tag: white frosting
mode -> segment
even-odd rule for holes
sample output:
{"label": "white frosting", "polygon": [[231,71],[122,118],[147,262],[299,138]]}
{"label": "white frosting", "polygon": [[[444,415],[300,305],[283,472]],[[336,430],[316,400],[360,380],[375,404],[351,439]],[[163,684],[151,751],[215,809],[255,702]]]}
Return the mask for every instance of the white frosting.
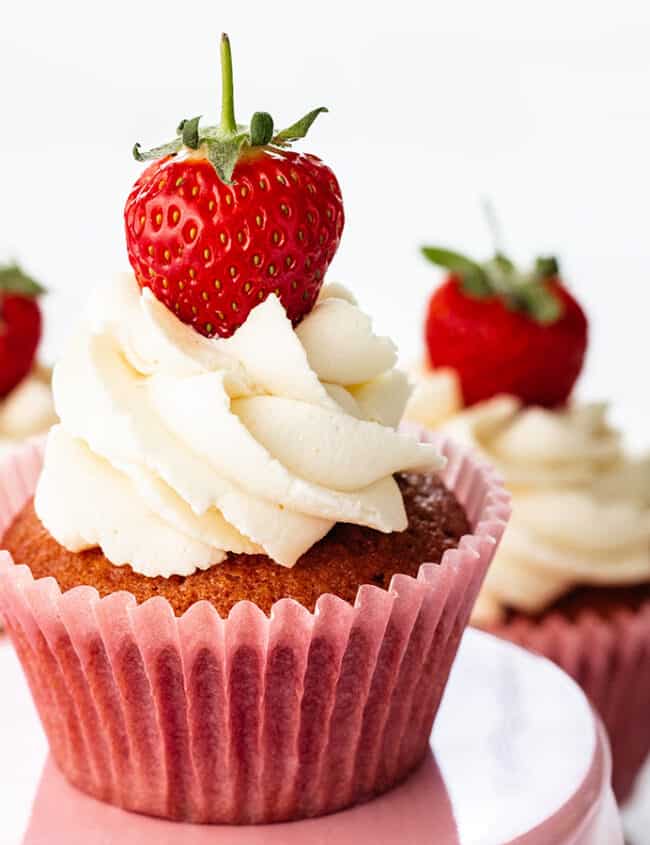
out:
{"label": "white frosting", "polygon": [[9,452],[21,441],[30,437],[45,433],[56,421],[50,383],[50,374],[46,369],[36,368],[0,402],[0,456]]}
{"label": "white frosting", "polygon": [[[441,427],[455,439],[478,451],[502,473],[513,496],[513,515],[480,594],[472,619],[477,625],[498,622],[507,606],[530,613],[540,612],[552,602],[578,585],[625,585],[650,581],[650,458],[634,459],[624,453],[620,435],[606,422],[606,406],[599,404],[574,405],[563,412],[524,407],[512,396],[500,396],[449,416],[445,412]],[[431,383],[440,384],[438,371],[430,376]],[[410,405],[411,417],[423,421]]]}
{"label": "white frosting", "polygon": [[95,294],[81,331],[72,339],[54,374],[54,396],[61,423],[50,432],[35,504],[40,519],[57,541],[73,552],[98,545],[115,566],[127,563],[144,575],[184,575],[222,562],[228,553],[262,553],[289,567],[338,521],[368,526],[384,532],[405,530],[407,523],[403,500],[392,474],[403,469],[440,468],[444,462],[435,448],[394,431],[408,397],[407,376],[394,369],[397,354],[391,341],[373,335],[370,322],[343,288],[325,288],[315,308],[294,331],[279,300],[273,295],[253,310],[244,325],[229,339],[206,339],[181,322],[146,289],[141,292],[131,274],[123,274]]}
{"label": "white frosting", "polygon": [[463,405],[459,381],[453,369],[441,368],[434,370],[421,366],[413,369],[414,387],[405,410],[405,418],[431,429],[436,429],[455,414],[461,410]]}

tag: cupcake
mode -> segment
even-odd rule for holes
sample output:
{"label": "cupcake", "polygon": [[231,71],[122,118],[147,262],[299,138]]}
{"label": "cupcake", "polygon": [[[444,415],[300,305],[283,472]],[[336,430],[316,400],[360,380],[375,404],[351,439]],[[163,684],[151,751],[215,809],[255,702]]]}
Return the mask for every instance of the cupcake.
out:
{"label": "cupcake", "polygon": [[10,451],[19,443],[27,438],[45,433],[56,420],[50,388],[50,371],[36,362],[37,350],[41,335],[41,311],[37,300],[45,291],[36,281],[28,276],[15,264],[0,266],[0,305],[3,329],[0,340],[0,456]]}
{"label": "cupcake", "polygon": [[582,310],[559,278],[556,260],[540,259],[531,273],[521,273],[502,255],[482,265],[433,247],[424,254],[454,271],[431,298],[426,327],[429,362],[421,372],[406,416],[441,430],[488,459],[503,476],[513,496],[513,518],[473,610],[472,623],[552,659],[582,685],[609,730],[613,753],[615,790],[619,801],[625,800],[650,749],[650,550],[650,457],[633,457],[626,452],[621,434],[608,422],[606,405],[579,403],[571,398],[586,349],[587,323]]}
{"label": "cupcake", "polygon": [[426,756],[431,728],[463,630],[508,516],[508,498],[489,470],[442,437],[396,430],[410,391],[391,342],[374,334],[369,320],[345,288],[322,283],[343,229],[343,206],[336,177],[321,160],[286,148],[303,136],[321,109],[277,133],[269,115],[257,112],[246,129],[233,120],[230,47],[222,38],[224,98],[220,128],[183,120],[173,142],[135,157],[152,160],[126,202],[127,249],[133,269],[99,287],[53,375],[59,424],[52,429],[44,451],[34,444],[8,462],[2,472],[0,607],[26,673],[55,761],[71,783],[102,800],[149,815],[207,823],[261,823],[321,815],[372,797],[402,780]]}

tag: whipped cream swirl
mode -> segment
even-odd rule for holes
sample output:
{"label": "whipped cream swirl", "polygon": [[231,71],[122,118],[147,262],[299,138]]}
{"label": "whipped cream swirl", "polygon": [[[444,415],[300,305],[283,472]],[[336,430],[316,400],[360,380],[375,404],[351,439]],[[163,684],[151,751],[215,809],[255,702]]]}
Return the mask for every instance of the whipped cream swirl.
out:
{"label": "whipped cream swirl", "polygon": [[483,454],[504,476],[513,496],[513,512],[510,524],[484,584],[472,618],[477,625],[498,622],[507,607],[530,613],[539,612],[578,585],[627,585],[650,581],[650,458],[632,459],[624,454],[620,435],[606,422],[606,406],[601,404],[576,405],[561,411],[522,407],[516,398],[503,395],[463,411],[444,424],[445,432]]}
{"label": "whipped cream swirl", "polygon": [[96,292],[82,328],[72,339],[54,373],[55,406],[62,422],[51,430],[34,506],[42,522],[57,541],[73,552],[98,545],[114,565],[128,564],[146,576],[186,575],[222,562],[228,553],[265,554],[283,566],[291,566],[339,520],[388,532],[405,530],[408,521],[394,472],[422,468],[439,469],[444,463],[436,448],[396,431],[410,392],[406,375],[395,369],[396,351],[391,341],[373,335],[370,322],[343,287],[326,287],[312,312],[294,329],[275,295],[253,309],[244,325],[229,339],[206,339],[181,322],[145,288],[142,292],[131,274],[124,274]]}
{"label": "whipped cream swirl", "polygon": [[30,437],[44,434],[56,422],[56,418],[50,385],[51,375],[47,368],[36,366],[0,403],[0,457],[12,451],[18,443]]}
{"label": "whipped cream swirl", "polygon": [[443,431],[483,456],[501,472],[513,497],[513,515],[479,596],[471,621],[484,626],[500,622],[509,607],[526,613],[539,613],[578,586],[627,586],[650,581],[650,456],[635,459],[625,453],[620,433],[608,424],[605,404],[575,404],[562,411],[523,406],[515,397],[503,395],[463,410],[457,375],[451,370],[421,368],[416,375],[416,387],[404,414],[408,419]]}

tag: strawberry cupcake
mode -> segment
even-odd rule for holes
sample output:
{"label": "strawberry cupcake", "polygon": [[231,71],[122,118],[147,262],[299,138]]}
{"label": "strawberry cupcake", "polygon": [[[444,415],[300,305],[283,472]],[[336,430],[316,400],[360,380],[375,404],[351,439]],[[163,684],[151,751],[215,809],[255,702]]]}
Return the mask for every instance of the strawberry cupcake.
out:
{"label": "strawberry cupcake", "polygon": [[153,160],[128,197],[125,213],[127,245],[132,270],[101,285],[54,372],[54,391],[61,422],[51,430],[44,453],[30,446],[2,471],[0,606],[27,676],[57,764],[73,784],[99,798],[140,813],[204,823],[260,823],[320,815],[372,797],[404,778],[426,755],[430,731],[463,630],[509,514],[508,498],[490,471],[443,437],[396,430],[410,391],[391,342],[374,334],[370,321],[344,287],[322,284],[343,230],[343,205],[336,177],[321,160],[286,148],[304,135],[321,108],[279,133],[269,115],[256,112],[247,128],[233,119],[230,47],[222,38],[224,93],[220,127],[202,127],[197,119],[182,121],[174,141],[136,157]]}
{"label": "strawberry cupcake", "polygon": [[425,332],[429,358],[407,411],[408,418],[442,430],[492,462],[504,477],[513,497],[513,518],[480,593],[472,618],[472,623],[552,659],[574,677],[590,697],[608,729],[613,750],[615,791],[620,801],[625,800],[650,749],[650,537],[650,457],[633,457],[624,450],[621,434],[608,422],[606,405],[574,402],[570,395],[582,365],[587,343],[587,322],[581,308],[562,283],[554,259],[540,259],[531,273],[522,273],[501,254],[483,265],[445,250],[425,248],[424,255],[452,272],[430,300]]}
{"label": "strawberry cupcake", "polygon": [[0,456],[7,454],[20,442],[30,437],[45,433],[56,420],[50,386],[50,371],[35,362],[41,334],[41,315],[38,299],[45,290],[34,280],[28,276],[15,264],[0,266],[0,310],[2,322],[0,343]]}

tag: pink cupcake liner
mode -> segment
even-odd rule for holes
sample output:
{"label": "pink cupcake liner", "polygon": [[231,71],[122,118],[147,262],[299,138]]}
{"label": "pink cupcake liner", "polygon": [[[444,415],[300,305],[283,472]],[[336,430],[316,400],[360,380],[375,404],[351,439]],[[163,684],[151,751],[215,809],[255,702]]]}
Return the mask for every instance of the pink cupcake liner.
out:
{"label": "pink cupcake liner", "polygon": [[[269,618],[251,602],[238,602],[225,619],[207,602],[199,602],[177,619],[165,598],[153,598],[139,606],[131,593],[116,593],[100,599],[94,587],[79,587],[62,594],[54,578],[33,579],[28,565],[15,565],[8,552],[0,552],[0,610],[22,663],[57,764],[72,784],[100,799],[130,810],[166,818],[205,823],[265,823],[326,814],[379,794],[406,777],[426,754],[432,725],[463,630],[509,516],[509,498],[493,472],[447,440],[421,431],[421,438],[438,444],[449,461],[442,478],[463,504],[474,533],[462,538],[457,549],[446,551],[440,564],[422,563],[417,578],[396,574],[387,591],[371,585],[360,587],[354,606],[330,594],[320,596],[314,614],[289,598],[276,603]],[[42,446],[30,445],[11,457],[0,470],[0,535],[33,494],[42,462]]]}
{"label": "pink cupcake liner", "polygon": [[617,799],[621,804],[630,796],[636,779],[650,752],[650,601],[635,612],[627,609],[616,610],[608,620],[590,611],[580,613],[575,620],[554,612],[534,621],[518,615],[511,622],[487,628],[490,632],[552,660],[579,684],[600,716],[609,736],[613,762],[613,787]]}

